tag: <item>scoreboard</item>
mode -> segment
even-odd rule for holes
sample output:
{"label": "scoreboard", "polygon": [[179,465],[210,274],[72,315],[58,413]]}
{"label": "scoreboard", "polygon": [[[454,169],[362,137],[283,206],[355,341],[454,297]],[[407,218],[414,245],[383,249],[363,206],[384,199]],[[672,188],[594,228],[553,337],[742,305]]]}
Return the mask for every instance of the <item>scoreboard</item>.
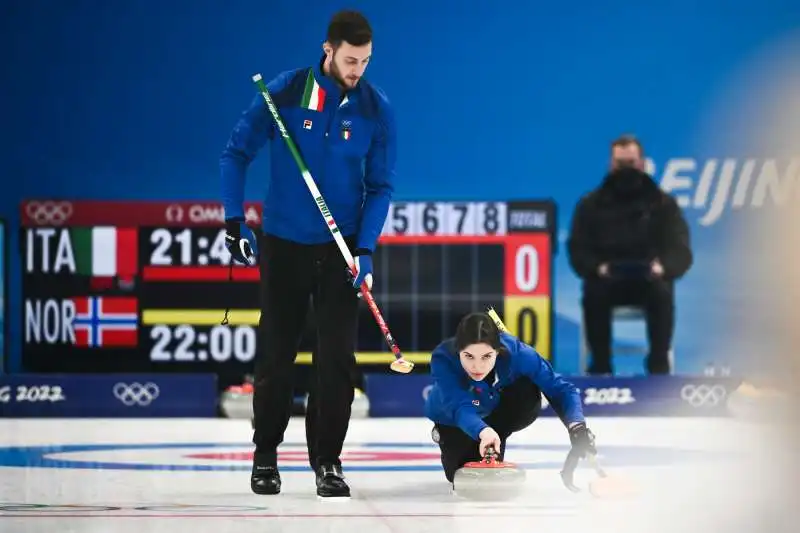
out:
{"label": "scoreboard", "polygon": [[[233,264],[224,244],[223,207],[214,202],[113,202],[30,200],[21,205],[22,316],[23,370],[29,372],[214,372],[222,382],[235,382],[252,371],[257,348],[256,329],[259,317],[258,267]],[[374,257],[374,296],[405,357],[421,366],[429,362],[431,352],[442,339],[453,335],[458,320],[467,312],[494,307],[512,332],[550,359],[553,354],[552,266],[555,207],[551,201],[513,201],[505,202],[393,202]],[[361,309],[357,357],[358,364],[384,368],[394,359],[365,303]],[[305,365],[311,363],[315,341],[312,310],[296,362]],[[259,203],[246,206],[247,223],[258,229],[262,217]],[[222,325],[225,309],[230,308],[227,325]]]}

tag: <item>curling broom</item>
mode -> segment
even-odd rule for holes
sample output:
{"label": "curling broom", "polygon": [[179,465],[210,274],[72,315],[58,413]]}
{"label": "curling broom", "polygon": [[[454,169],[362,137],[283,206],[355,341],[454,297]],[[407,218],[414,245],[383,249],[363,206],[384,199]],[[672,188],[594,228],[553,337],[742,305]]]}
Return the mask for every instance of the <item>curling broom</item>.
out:
{"label": "curling broom", "polygon": [[[291,153],[312,196],[349,269],[355,278],[357,271],[354,259],[343,238],[333,216],[289,133],[267,88],[260,74],[256,74],[251,78],[256,84],[269,109],[276,124]],[[412,362],[405,360],[376,303],[365,280],[359,288],[381,331],[387,344],[394,354],[396,359],[391,364],[391,369],[400,373],[410,373],[414,366]]]}

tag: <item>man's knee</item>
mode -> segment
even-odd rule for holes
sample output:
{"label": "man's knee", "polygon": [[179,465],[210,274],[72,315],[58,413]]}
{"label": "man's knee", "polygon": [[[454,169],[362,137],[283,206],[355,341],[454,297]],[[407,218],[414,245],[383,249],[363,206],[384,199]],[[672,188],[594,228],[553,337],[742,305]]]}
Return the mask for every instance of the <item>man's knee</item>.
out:
{"label": "man's knee", "polygon": [[674,292],[672,283],[664,280],[654,280],[649,282],[647,288],[647,303],[653,305],[661,307],[672,307],[674,300]]}
{"label": "man's knee", "polygon": [[608,284],[601,280],[588,280],[583,284],[582,303],[584,307],[608,306],[610,295],[610,288]]}

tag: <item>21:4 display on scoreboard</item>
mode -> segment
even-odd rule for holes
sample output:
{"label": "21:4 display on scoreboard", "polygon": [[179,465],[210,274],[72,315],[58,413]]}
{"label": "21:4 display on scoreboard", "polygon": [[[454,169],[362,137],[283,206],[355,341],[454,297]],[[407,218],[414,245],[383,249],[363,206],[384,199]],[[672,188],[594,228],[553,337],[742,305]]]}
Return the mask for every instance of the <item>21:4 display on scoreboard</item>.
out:
{"label": "21:4 display on scoreboard", "polygon": [[177,229],[157,228],[150,230],[144,245],[146,256],[148,260],[147,264],[155,266],[190,265],[228,265],[232,258],[225,245],[225,230],[214,228],[195,228]]}

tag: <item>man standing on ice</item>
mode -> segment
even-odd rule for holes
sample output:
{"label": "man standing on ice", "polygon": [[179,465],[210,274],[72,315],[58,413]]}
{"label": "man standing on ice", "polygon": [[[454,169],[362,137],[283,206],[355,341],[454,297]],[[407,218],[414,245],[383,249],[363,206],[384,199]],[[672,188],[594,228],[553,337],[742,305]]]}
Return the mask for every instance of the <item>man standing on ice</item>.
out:
{"label": "man standing on ice", "polygon": [[[350,489],[343,474],[340,456],[349,424],[354,391],[352,379],[357,333],[358,289],[363,282],[372,287],[372,256],[389,210],[395,174],[396,136],[394,113],[384,93],[362,77],[372,54],[372,30],[366,18],[356,11],[341,11],[332,18],[323,47],[324,54],[315,65],[284,72],[270,81],[266,86],[356,261],[357,275],[354,280],[290,152],[281,136],[261,95],[256,95],[235,126],[221,157],[222,196],[225,209],[228,247],[235,261],[250,263],[260,257],[261,309],[254,386],[254,457],[250,488],[257,494],[277,494],[282,489],[276,454],[289,421],[293,396],[292,372],[311,297],[314,305],[318,341],[313,360],[314,370],[306,416],[306,435],[310,466],[316,473],[317,495],[324,497],[349,497]],[[244,224],[243,201],[246,169],[263,146],[270,143],[271,174],[264,203],[263,237],[258,243]]]}

